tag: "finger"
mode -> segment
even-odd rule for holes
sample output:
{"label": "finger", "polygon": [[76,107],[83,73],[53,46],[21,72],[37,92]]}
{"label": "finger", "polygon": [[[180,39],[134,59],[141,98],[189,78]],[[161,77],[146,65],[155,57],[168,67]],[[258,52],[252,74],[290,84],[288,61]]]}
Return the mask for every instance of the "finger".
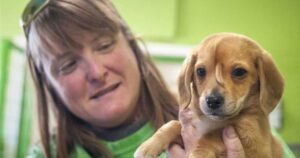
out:
{"label": "finger", "polygon": [[181,146],[177,144],[174,144],[170,146],[167,151],[167,158],[184,158],[186,153],[185,152],[185,151]]}
{"label": "finger", "polygon": [[179,119],[183,126],[184,125],[190,124],[190,123],[192,120],[192,114],[193,114],[191,110],[188,108],[186,109],[184,109],[179,112]]}
{"label": "finger", "polygon": [[184,143],[185,151],[187,152],[191,150],[195,145],[197,141],[196,140],[195,138],[197,138],[197,132],[195,127],[192,122],[193,114],[192,110],[188,108],[186,109],[184,109],[179,112],[179,119],[181,123],[182,128],[181,129],[181,135]]}
{"label": "finger", "polygon": [[227,157],[230,158],[245,158],[245,155],[243,147],[240,140],[233,127],[231,125],[223,130],[223,140],[226,147],[227,153]]}
{"label": "finger", "polygon": [[183,128],[182,127],[181,134],[184,144],[186,150],[189,151],[194,147],[197,142],[197,139],[194,138],[197,138],[197,132],[195,127],[193,126],[187,126]]}

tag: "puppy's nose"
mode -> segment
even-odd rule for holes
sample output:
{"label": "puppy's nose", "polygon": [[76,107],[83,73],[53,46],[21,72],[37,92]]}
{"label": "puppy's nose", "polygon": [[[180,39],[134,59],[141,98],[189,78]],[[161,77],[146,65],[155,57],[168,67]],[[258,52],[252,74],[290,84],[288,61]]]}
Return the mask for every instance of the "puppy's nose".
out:
{"label": "puppy's nose", "polygon": [[220,95],[213,94],[213,95],[208,96],[207,98],[206,96],[206,101],[207,105],[209,108],[214,110],[219,108],[223,105],[224,101],[224,98]]}

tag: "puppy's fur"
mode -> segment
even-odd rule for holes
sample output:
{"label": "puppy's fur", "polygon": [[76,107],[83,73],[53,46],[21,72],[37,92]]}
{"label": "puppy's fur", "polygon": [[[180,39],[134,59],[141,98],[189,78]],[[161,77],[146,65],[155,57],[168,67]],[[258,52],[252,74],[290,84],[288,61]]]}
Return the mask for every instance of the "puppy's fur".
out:
{"label": "puppy's fur", "polygon": [[[189,157],[226,157],[226,150],[222,138],[222,131],[225,126],[232,125],[235,129],[241,141],[247,157],[260,158],[278,158],[282,157],[282,149],[279,143],[272,135],[268,118],[269,114],[277,104],[282,96],[284,84],[283,78],[274,63],[270,55],[254,41],[245,36],[232,33],[218,33],[210,36],[202,41],[198,47],[194,49],[186,59],[180,74],[179,81],[180,109],[190,108],[195,114],[191,122],[196,127],[198,140],[197,146],[190,152]],[[180,137],[181,125],[179,121],[171,121],[163,126],[149,139],[140,146],[135,154],[135,158],[146,157],[155,157],[166,148],[178,137]]]}

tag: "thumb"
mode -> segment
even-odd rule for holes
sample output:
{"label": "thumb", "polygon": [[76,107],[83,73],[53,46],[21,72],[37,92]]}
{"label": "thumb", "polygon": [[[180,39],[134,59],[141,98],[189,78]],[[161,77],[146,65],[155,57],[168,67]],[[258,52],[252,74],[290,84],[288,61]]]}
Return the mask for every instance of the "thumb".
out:
{"label": "thumb", "polygon": [[243,147],[239,138],[237,134],[232,126],[228,126],[230,127],[226,127],[223,131],[223,139],[227,152],[227,157],[230,158],[245,158],[245,155]]}
{"label": "thumb", "polygon": [[181,146],[177,144],[174,144],[170,146],[167,151],[167,157],[165,158],[181,158],[185,157],[185,153],[186,154],[183,148],[179,147]]}

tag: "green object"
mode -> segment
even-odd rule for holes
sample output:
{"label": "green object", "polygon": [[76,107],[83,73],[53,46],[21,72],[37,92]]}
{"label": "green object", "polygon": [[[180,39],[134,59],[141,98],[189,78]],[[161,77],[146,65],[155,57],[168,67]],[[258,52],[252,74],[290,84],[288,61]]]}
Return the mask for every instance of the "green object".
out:
{"label": "green object", "polygon": [[148,138],[154,134],[155,130],[151,124],[149,123],[147,123],[144,127],[140,129],[135,133],[123,139],[116,141],[110,142],[106,141],[102,141],[113,154],[114,157],[117,158],[126,158],[133,157],[133,155],[138,146]]}
{"label": "green object", "polygon": [[[148,138],[154,134],[155,130],[151,124],[152,123],[147,123],[140,129],[131,135],[127,137],[120,140],[114,141],[105,141],[99,140],[106,145],[108,149],[112,152],[114,158],[129,158],[133,157],[133,155],[137,147]],[[39,145],[35,145],[30,151],[28,156],[26,157],[29,158],[44,158],[41,148]],[[77,151],[70,156],[73,158],[90,158],[89,154],[85,152],[86,151],[79,146],[77,146],[75,151]],[[51,143],[51,151],[53,158],[55,157],[55,153],[56,147],[54,143]],[[165,153],[164,153],[159,156],[159,158],[163,158],[165,157]]]}
{"label": "green object", "polygon": [[12,43],[8,40],[6,39],[0,38],[0,157],[4,157],[4,143],[5,139],[4,138],[4,134],[2,129],[4,128],[4,115],[5,109],[4,105],[5,101],[6,83],[7,83],[9,58],[9,52],[10,52],[12,47]]}
{"label": "green object", "polygon": [[29,81],[28,71],[24,70],[25,72],[25,80],[23,88],[23,95],[22,106],[20,115],[20,122],[18,142],[17,158],[22,158],[26,156],[30,144],[32,121],[32,100],[33,96],[32,95],[33,93],[31,88],[32,86]]}
{"label": "green object", "polygon": [[273,130],[272,128],[272,134],[281,142],[283,149],[283,158],[296,158],[296,157],[293,153],[289,148],[282,138],[281,137],[274,128]]}
{"label": "green object", "polygon": [[[9,71],[9,66],[11,58],[11,53],[23,53],[23,50],[13,44],[10,40],[1,38],[0,41],[0,157],[5,157],[4,153],[6,149],[5,148],[4,127],[5,115],[6,107],[6,97],[8,89],[7,88],[9,73],[14,73]],[[18,140],[18,145],[16,151],[16,157],[24,157],[27,153],[30,142],[31,130],[31,122],[32,122],[31,118],[32,114],[31,109],[32,94],[29,90],[29,83],[28,78],[24,77],[25,81],[22,88],[23,93],[22,96],[22,102],[21,104],[19,128],[17,142]],[[25,71],[25,66],[24,69],[19,71]],[[25,77],[28,74],[25,72]],[[14,123],[13,121],[9,123]]]}
{"label": "green object", "polygon": [[172,57],[168,56],[162,56],[155,55],[151,57],[153,58],[152,59],[156,62],[167,63],[174,63],[179,64],[183,62],[185,58],[183,57],[176,56]]}

